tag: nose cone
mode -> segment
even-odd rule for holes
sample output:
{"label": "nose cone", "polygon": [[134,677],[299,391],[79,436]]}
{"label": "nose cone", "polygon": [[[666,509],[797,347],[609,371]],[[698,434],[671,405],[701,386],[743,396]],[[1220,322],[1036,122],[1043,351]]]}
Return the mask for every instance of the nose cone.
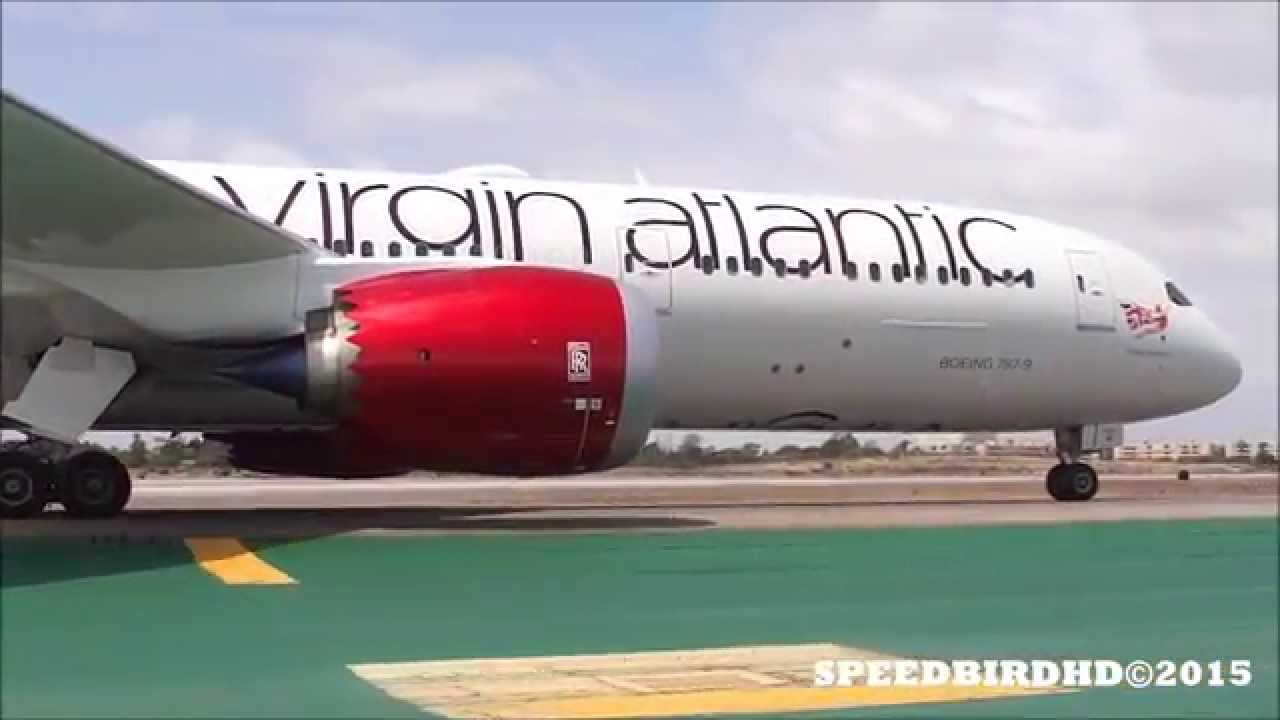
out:
{"label": "nose cone", "polygon": [[1226,396],[1237,388],[1243,377],[1242,363],[1239,358],[1225,342],[1218,346],[1218,354],[1214,361],[1216,368],[1215,372],[1218,376],[1218,381],[1220,385],[1220,397]]}
{"label": "nose cone", "polygon": [[1208,405],[1224,397],[1236,389],[1242,380],[1243,370],[1241,362],[1228,339],[1219,329],[1206,319],[1203,319],[1195,338],[1191,355],[1192,369],[1197,379],[1193,384],[1199,388],[1198,399],[1201,405]]}

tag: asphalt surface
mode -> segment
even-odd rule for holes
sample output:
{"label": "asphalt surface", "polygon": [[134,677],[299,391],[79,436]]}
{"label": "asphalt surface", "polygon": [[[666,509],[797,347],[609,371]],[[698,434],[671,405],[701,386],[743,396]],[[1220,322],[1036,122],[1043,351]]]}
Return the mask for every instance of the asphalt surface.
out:
{"label": "asphalt surface", "polygon": [[1196,476],[1187,481],[1151,476],[1104,477],[1098,496],[1088,503],[1057,503],[1048,498],[1040,477],[787,477],[587,476],[557,479],[503,479],[460,477],[444,479],[328,480],[305,478],[237,478],[154,476],[138,480],[126,515],[115,519],[70,522],[57,511],[35,520],[5,522],[0,533],[12,537],[251,535],[258,537],[290,537],[340,533],[609,532],[636,530],[894,527],[905,525],[1027,524],[1158,519],[1277,517],[1278,480],[1273,474]]}
{"label": "asphalt surface", "polygon": [[[644,715],[821,718],[908,716],[1049,717],[1277,717],[1277,480],[1273,475],[1177,479],[1106,477],[1098,499],[1076,505],[1048,501],[1040,478],[615,478],[506,481],[470,478],[365,482],[144,478],[126,515],[106,521],[74,521],[54,511],[39,519],[4,523],[0,565],[0,714],[6,717],[635,717]],[[1247,659],[1254,677],[1245,687],[1101,688],[985,698],[964,690],[931,697],[914,690],[836,695],[815,689],[803,662],[787,670],[769,657],[834,652],[917,658]]]}

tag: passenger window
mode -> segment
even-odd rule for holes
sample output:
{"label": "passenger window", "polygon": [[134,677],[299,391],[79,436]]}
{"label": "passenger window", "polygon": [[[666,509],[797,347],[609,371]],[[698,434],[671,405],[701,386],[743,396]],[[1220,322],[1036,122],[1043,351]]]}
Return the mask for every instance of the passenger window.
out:
{"label": "passenger window", "polygon": [[874,262],[869,265],[870,278],[874,282],[879,282],[881,278],[881,272],[879,264]]}
{"label": "passenger window", "polygon": [[363,241],[360,245],[360,252],[362,257],[373,257],[373,244],[369,241]]}
{"label": "passenger window", "polygon": [[397,258],[401,256],[401,246],[399,242],[392,242],[389,246],[389,255],[392,257]]}
{"label": "passenger window", "polygon": [[898,264],[894,264],[892,270],[892,274],[895,282],[902,282],[904,278],[904,270],[902,266]]}
{"label": "passenger window", "polygon": [[1171,282],[1166,282],[1165,286],[1169,299],[1176,305],[1187,307],[1191,306],[1192,304],[1188,297],[1175,285]]}
{"label": "passenger window", "polygon": [[848,279],[853,280],[857,280],[857,268],[856,263],[849,262],[845,264],[845,274]]}
{"label": "passenger window", "polygon": [[915,274],[915,278],[918,283],[924,283],[927,278],[927,273],[926,268],[922,265],[916,266]]}
{"label": "passenger window", "polygon": [[806,278],[810,277],[811,270],[810,265],[808,260],[801,260],[798,267],[798,273],[802,278]]}
{"label": "passenger window", "polygon": [[939,284],[944,285],[948,284],[949,278],[947,272],[947,268],[944,266],[939,266],[937,269],[937,279]]}
{"label": "passenger window", "polygon": [[1077,274],[1076,277],[1078,290],[1081,294],[1086,292],[1084,279],[1082,275]]}
{"label": "passenger window", "polygon": [[417,257],[426,257],[428,254],[428,246],[424,243],[416,243],[415,253]]}
{"label": "passenger window", "polygon": [[960,280],[962,285],[966,286],[970,285],[971,281],[971,273],[969,268],[965,267],[960,269]]}
{"label": "passenger window", "polygon": [[763,261],[757,257],[755,258],[751,258],[750,262],[751,272],[754,276],[760,277],[763,273]]}
{"label": "passenger window", "polygon": [[336,239],[333,243],[332,248],[334,253],[340,256],[346,256],[346,247],[345,242],[341,239]]}
{"label": "passenger window", "polygon": [[1035,287],[1034,276],[1032,270],[1028,268],[1025,272],[1025,279],[1026,285],[1029,289]]}
{"label": "passenger window", "polygon": [[728,257],[725,262],[727,271],[731,275],[736,275],[739,269],[738,264],[738,259],[735,257]]}

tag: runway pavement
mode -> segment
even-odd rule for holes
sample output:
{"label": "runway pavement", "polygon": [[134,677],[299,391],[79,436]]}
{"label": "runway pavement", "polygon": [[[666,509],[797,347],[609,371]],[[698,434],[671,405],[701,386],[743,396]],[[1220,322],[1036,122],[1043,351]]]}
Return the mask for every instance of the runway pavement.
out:
{"label": "runway pavement", "polygon": [[1277,517],[1277,485],[1274,474],[1196,476],[1187,481],[1143,475],[1106,477],[1098,497],[1087,503],[1055,503],[1047,497],[1041,478],[1030,476],[987,477],[953,476],[855,478],[814,476],[706,477],[593,475],[555,479],[433,478],[412,477],[372,480],[331,480],[308,478],[239,478],[154,476],[138,479],[126,516],[107,520],[71,521],[55,511],[37,520],[5,522],[4,536],[71,536],[98,535],[175,537],[194,534],[281,537],[354,533],[593,532],[721,527],[753,529],[1029,524],[1164,519]]}

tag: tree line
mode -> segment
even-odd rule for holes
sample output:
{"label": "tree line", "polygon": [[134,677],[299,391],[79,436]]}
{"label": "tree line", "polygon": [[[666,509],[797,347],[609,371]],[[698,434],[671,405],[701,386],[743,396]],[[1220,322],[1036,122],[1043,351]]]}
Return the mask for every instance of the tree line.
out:
{"label": "tree line", "polygon": [[850,433],[835,433],[819,445],[802,446],[791,444],[784,445],[771,452],[764,449],[761,444],[749,442],[739,446],[716,449],[704,444],[702,437],[694,432],[685,435],[679,444],[668,450],[652,440],[647,443],[631,464],[637,466],[680,468],[798,460],[826,460],[883,457],[895,458],[918,453],[905,439],[886,451],[873,441],[863,443]]}

